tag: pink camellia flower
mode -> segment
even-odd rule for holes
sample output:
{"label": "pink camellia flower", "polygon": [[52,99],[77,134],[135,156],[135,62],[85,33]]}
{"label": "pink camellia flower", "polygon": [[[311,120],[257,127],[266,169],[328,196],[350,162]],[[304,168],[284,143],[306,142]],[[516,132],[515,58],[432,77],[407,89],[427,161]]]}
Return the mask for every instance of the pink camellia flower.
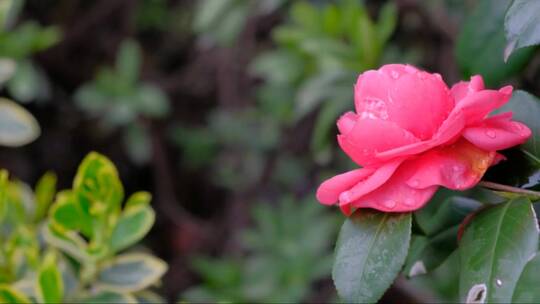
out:
{"label": "pink camellia flower", "polygon": [[439,186],[457,190],[468,189],[477,184],[487,169],[503,158],[497,151],[523,143],[532,133],[524,124],[511,120],[512,112],[488,116],[490,112],[506,103],[511,98],[512,86],[506,86],[498,90],[486,90],[481,76],[473,76],[469,82],[459,82],[449,90],[439,74],[431,74],[409,65],[391,64],[381,67],[378,71],[370,70],[360,75],[355,86],[355,103],[356,113],[347,112],[338,120],[337,125],[340,133],[337,138],[340,146],[347,155],[361,167],[326,180],[317,190],[317,199],[324,204],[338,204],[345,215],[350,215],[355,208],[372,208],[387,212],[405,212],[419,209],[430,199]]}

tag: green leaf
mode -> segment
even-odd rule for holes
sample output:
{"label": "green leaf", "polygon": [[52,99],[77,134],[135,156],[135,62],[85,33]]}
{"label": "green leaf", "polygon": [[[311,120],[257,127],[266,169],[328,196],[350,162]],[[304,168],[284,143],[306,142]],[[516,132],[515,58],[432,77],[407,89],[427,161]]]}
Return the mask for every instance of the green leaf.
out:
{"label": "green leaf", "polygon": [[433,235],[449,227],[459,224],[468,214],[482,206],[480,202],[469,198],[456,195],[458,193],[445,189],[440,189],[430,201],[427,206],[413,213],[414,215],[415,221],[421,229],[426,235]]}
{"label": "green leaf", "polygon": [[295,53],[284,49],[279,49],[259,54],[250,66],[250,72],[263,78],[268,82],[276,85],[285,84],[291,84],[297,82],[300,78],[305,67],[305,63],[302,57]]}
{"label": "green leaf", "polygon": [[38,221],[42,219],[46,214],[50,205],[52,202],[56,193],[56,186],[57,178],[55,174],[51,172],[47,172],[47,173],[43,175],[37,183],[35,191],[35,196],[37,205],[35,214],[34,215],[34,221]]}
{"label": "green leaf", "polygon": [[75,194],[72,191],[66,190],[58,193],[57,198],[50,211],[52,223],[66,230],[72,230],[79,231],[88,236],[91,236],[92,226],[92,220],[90,216],[82,207]]}
{"label": "green leaf", "polygon": [[515,288],[512,298],[512,303],[538,303],[540,296],[540,290],[538,287],[538,283],[540,280],[540,255],[536,254],[531,260],[529,260],[520,276]]}
{"label": "green leaf", "polygon": [[299,120],[312,111],[325,101],[339,104],[333,107],[338,107],[341,111],[344,107],[346,105],[350,106],[350,101],[352,98],[353,91],[351,85],[355,77],[350,73],[342,71],[334,71],[319,74],[307,79],[299,89],[296,98],[295,119]]}
{"label": "green leaf", "polygon": [[125,209],[120,216],[111,236],[111,249],[116,252],[126,248],[134,244],[143,238],[148,232],[152,226],[155,220],[155,214],[151,207],[148,204],[151,198],[149,193],[145,192],[140,192],[133,194],[129,200]]}
{"label": "green leaf", "polygon": [[505,21],[505,27],[506,37],[508,41],[508,45],[504,56],[509,57],[513,51],[525,47],[540,44],[540,1],[534,0],[514,0],[511,5],[506,14]]}
{"label": "green leaf", "polygon": [[137,81],[139,77],[139,73],[141,62],[141,50],[138,44],[134,40],[128,39],[123,41],[118,52],[116,64],[116,69],[120,77],[125,80],[127,84],[133,85]]}
{"label": "green leaf", "polygon": [[80,303],[116,303],[121,304],[125,303],[126,304],[137,303],[137,299],[128,293],[123,293],[115,291],[102,290],[94,294],[81,299]]}
{"label": "green leaf", "polygon": [[0,169],[0,222],[2,222],[7,211],[8,207],[7,197],[8,185],[8,171],[3,169]]}
{"label": "green leaf", "polygon": [[35,140],[40,134],[40,129],[38,124],[34,117],[22,107],[7,99],[0,98],[0,145],[14,147],[25,145]]}
{"label": "green leaf", "polygon": [[152,147],[151,136],[149,132],[145,126],[137,123],[127,125],[123,135],[124,146],[129,157],[134,163],[138,165],[142,165],[147,163],[151,160],[152,154]]}
{"label": "green leaf", "polygon": [[28,297],[19,291],[5,284],[0,284],[0,303],[6,303],[21,304],[32,303]]}
{"label": "green leaf", "polygon": [[7,82],[7,88],[9,92],[15,100],[26,103],[38,98],[44,98],[48,93],[47,81],[42,73],[28,60],[18,61],[15,73]]}
{"label": "green leaf", "polygon": [[109,262],[103,264],[98,275],[98,280],[96,284],[106,289],[124,292],[132,292],[142,290],[157,282],[167,269],[166,264],[161,260],[148,254],[136,253],[119,255]]}
{"label": "green leaf", "polygon": [[123,187],[118,175],[116,168],[112,162],[107,157],[95,152],[91,152],[84,158],[79,167],[73,183],[73,189],[79,195],[79,199],[86,200],[90,203],[91,208],[90,211],[91,214],[102,214],[106,212],[112,212],[113,214],[119,211],[124,194]]}
{"label": "green leaf", "polygon": [[475,216],[472,221],[466,228],[459,245],[460,259],[460,301],[472,302],[473,301],[490,303],[495,302],[509,303],[512,299],[512,294],[517,281],[528,260],[536,251],[538,247],[538,226],[532,205],[528,199],[518,198],[482,211]]}
{"label": "green leaf", "polygon": [[167,95],[158,87],[154,85],[148,84],[139,85],[135,99],[136,106],[139,112],[144,116],[155,118],[160,118],[165,116],[170,110],[169,105],[169,101]]}
{"label": "green leaf", "polygon": [[410,277],[426,273],[431,271],[443,263],[446,258],[456,249],[457,245],[458,225],[455,225],[433,236],[428,237],[416,235],[413,235],[411,246],[403,272]]}
{"label": "green leaf", "polygon": [[525,49],[517,51],[505,64],[503,55],[506,42],[503,25],[504,19],[504,15],[511,0],[499,0],[495,6],[492,0],[480,0],[473,12],[468,16],[459,35],[457,43],[456,54],[457,60],[461,70],[466,77],[476,74],[481,74],[488,86],[494,86],[499,84],[504,80],[522,70],[532,55],[533,49]]}
{"label": "green leaf", "polygon": [[358,211],[346,221],[341,229],[336,247],[334,267],[332,274],[338,293],[342,299],[348,302],[376,302],[393,282],[406,259],[411,235],[411,214],[401,214],[383,213],[367,210]]}
{"label": "green leaf", "polygon": [[500,113],[512,111],[514,120],[522,122],[530,128],[532,132],[532,134],[528,141],[522,145],[522,150],[523,150],[536,161],[536,165],[540,167],[540,120],[537,118],[540,117],[540,99],[524,91],[519,90],[514,92],[509,102],[496,112]]}
{"label": "green leaf", "polygon": [[61,303],[63,297],[64,289],[62,277],[57,265],[57,259],[53,251],[49,251],[45,256],[42,264],[37,274],[38,286],[37,285],[38,292],[37,292],[39,300],[46,303]]}

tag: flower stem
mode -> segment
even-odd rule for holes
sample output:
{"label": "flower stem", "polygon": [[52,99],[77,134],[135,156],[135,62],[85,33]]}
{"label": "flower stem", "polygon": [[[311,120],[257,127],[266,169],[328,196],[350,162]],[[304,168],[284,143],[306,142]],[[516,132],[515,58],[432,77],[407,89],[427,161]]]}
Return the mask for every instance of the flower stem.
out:
{"label": "flower stem", "polygon": [[494,190],[504,191],[505,192],[509,192],[533,196],[540,198],[540,192],[509,186],[487,181],[481,181],[477,184],[480,185],[480,186]]}

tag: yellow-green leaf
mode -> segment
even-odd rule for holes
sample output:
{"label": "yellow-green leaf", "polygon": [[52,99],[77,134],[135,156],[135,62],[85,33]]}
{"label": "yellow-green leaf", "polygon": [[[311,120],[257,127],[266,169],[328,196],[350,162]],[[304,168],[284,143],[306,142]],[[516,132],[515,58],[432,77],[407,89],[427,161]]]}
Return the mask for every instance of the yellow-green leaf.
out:
{"label": "yellow-green leaf", "polygon": [[37,275],[38,275],[37,294],[40,301],[46,303],[61,303],[63,297],[64,289],[62,277],[57,265],[57,259],[53,251],[46,252],[46,254]]}
{"label": "yellow-green leaf", "polygon": [[0,303],[9,303],[20,304],[31,303],[30,299],[25,295],[21,292],[5,284],[0,284]]}
{"label": "yellow-green leaf", "polygon": [[34,220],[38,221],[43,218],[47,211],[54,198],[56,190],[56,185],[57,179],[55,174],[51,172],[48,172],[41,177],[36,186],[35,192],[35,196],[37,205],[36,210],[34,216]]}

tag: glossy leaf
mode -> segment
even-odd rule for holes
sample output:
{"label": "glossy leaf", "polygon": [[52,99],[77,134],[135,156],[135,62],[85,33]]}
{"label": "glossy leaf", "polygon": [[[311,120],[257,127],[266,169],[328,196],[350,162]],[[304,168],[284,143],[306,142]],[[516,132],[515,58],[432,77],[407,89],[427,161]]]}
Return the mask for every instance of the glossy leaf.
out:
{"label": "glossy leaf", "polygon": [[[126,248],[141,240],[148,232],[154,223],[155,218],[155,214],[151,207],[148,204],[150,197],[149,193],[143,192],[132,194],[127,206],[120,216],[111,236],[111,249],[116,252]],[[146,203],[140,203],[141,199],[147,201]]]}
{"label": "glossy leaf", "polygon": [[540,255],[536,254],[531,260],[529,260],[520,276],[515,288],[512,299],[512,303],[538,303],[540,296],[540,290],[538,287],[538,283],[540,280]]}
{"label": "glossy leaf", "polygon": [[35,140],[40,135],[40,129],[38,123],[32,115],[19,105],[9,100],[0,97],[0,146],[18,147],[19,146],[25,145]]}
{"label": "glossy leaf", "polygon": [[467,225],[459,246],[460,258],[460,300],[468,302],[485,300],[485,302],[511,302],[514,288],[522,271],[530,257],[536,252],[538,245],[538,225],[531,202],[524,198],[518,198],[482,211],[475,216],[471,222]]}
{"label": "glossy leaf", "polygon": [[514,50],[525,47],[540,44],[540,1],[534,0],[514,0],[506,13],[505,22],[505,30],[508,43],[505,56],[510,56]]}
{"label": "glossy leaf", "polygon": [[50,303],[58,303],[62,302],[64,290],[63,282],[62,278],[61,273],[57,265],[57,260],[55,254],[52,252],[48,252],[45,256],[42,264],[39,270],[37,275],[38,287],[38,297],[41,302]]}
{"label": "glossy leaf", "polygon": [[441,232],[433,236],[428,237],[416,235],[412,237],[411,248],[407,257],[404,269],[405,274],[410,277],[429,272],[436,268],[443,263],[448,256],[454,252],[457,246],[458,230],[458,226],[457,225],[448,228]]}
{"label": "glossy leaf", "polygon": [[332,274],[338,293],[342,299],[348,302],[376,302],[393,282],[406,259],[411,235],[411,214],[403,214],[381,213],[363,209],[347,219],[341,230],[336,247],[335,260]]}
{"label": "glossy leaf", "polygon": [[118,256],[109,262],[103,264],[98,275],[98,285],[106,289],[124,292],[131,292],[141,290],[157,282],[165,272],[167,268],[166,264],[162,260],[146,254],[126,254]]}
{"label": "glossy leaf", "polygon": [[525,49],[516,51],[505,64],[504,59],[504,51],[506,44],[503,22],[506,10],[511,0],[499,0],[495,6],[492,0],[480,0],[474,9],[467,18],[463,26],[457,42],[456,55],[459,66],[465,77],[477,74],[481,74],[488,86],[493,86],[498,85],[504,80],[522,70],[525,66],[532,54],[533,49]]}
{"label": "glossy leaf", "polygon": [[440,189],[425,207],[413,213],[415,221],[426,235],[433,235],[442,231],[443,230],[458,224],[470,213],[483,205],[480,202],[463,196],[458,196],[459,193],[445,189]]}
{"label": "glossy leaf", "polygon": [[512,97],[508,103],[498,111],[499,113],[512,111],[514,120],[522,122],[530,128],[532,132],[532,134],[528,141],[522,145],[522,149],[531,157],[535,160],[536,165],[540,167],[540,120],[538,119],[540,116],[540,99],[524,91],[518,90],[513,93]]}

